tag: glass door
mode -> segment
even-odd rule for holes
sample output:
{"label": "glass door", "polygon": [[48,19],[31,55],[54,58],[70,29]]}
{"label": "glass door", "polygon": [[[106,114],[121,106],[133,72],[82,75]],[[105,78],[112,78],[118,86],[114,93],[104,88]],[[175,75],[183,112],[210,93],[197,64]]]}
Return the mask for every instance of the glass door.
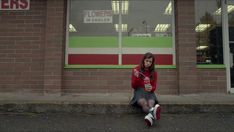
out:
{"label": "glass door", "polygon": [[231,81],[230,79],[231,83],[231,87],[230,92],[233,93],[234,93],[234,0],[229,0],[227,4],[228,21],[229,36],[229,40],[230,54],[230,71]]}

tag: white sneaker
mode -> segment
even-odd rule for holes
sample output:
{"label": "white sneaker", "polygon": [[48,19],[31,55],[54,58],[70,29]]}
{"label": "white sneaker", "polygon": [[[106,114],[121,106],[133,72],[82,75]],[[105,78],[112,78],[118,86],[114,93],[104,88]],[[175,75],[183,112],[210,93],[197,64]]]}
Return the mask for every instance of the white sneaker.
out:
{"label": "white sneaker", "polygon": [[154,115],[154,119],[159,120],[160,118],[161,108],[159,104],[156,104],[154,108],[153,115]]}
{"label": "white sneaker", "polygon": [[152,126],[153,124],[154,117],[152,117],[154,116],[150,113],[146,115],[144,119],[146,124],[148,125],[146,126]]}

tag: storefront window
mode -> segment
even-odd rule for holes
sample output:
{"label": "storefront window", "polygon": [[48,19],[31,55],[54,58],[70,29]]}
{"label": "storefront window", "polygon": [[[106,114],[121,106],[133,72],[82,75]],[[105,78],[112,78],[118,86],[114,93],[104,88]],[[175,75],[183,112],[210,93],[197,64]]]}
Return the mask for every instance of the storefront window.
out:
{"label": "storefront window", "polygon": [[223,64],[223,52],[222,31],[221,10],[221,1],[219,0],[195,0],[195,22],[196,26],[195,28],[197,40],[197,63],[200,64]]}
{"label": "storefront window", "polygon": [[68,19],[67,21],[68,29],[66,51],[66,64],[71,65],[124,65],[139,64],[142,55],[147,52],[152,52],[156,58],[156,64],[163,65],[171,65],[175,64],[173,57],[175,57],[174,43],[173,38],[174,34],[172,29],[174,28],[173,16],[173,1],[169,0],[128,0],[121,1],[99,0],[70,0],[68,3]]}

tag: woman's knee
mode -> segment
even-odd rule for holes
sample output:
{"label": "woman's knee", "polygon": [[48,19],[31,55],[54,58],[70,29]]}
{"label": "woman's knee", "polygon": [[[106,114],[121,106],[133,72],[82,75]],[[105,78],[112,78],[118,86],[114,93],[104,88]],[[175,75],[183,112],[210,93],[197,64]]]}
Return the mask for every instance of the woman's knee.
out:
{"label": "woman's knee", "polygon": [[138,104],[142,106],[147,105],[147,103],[146,99],[142,98],[141,97],[138,101]]}
{"label": "woman's knee", "polygon": [[148,100],[148,103],[149,107],[153,107],[155,105],[155,101],[153,100]]}

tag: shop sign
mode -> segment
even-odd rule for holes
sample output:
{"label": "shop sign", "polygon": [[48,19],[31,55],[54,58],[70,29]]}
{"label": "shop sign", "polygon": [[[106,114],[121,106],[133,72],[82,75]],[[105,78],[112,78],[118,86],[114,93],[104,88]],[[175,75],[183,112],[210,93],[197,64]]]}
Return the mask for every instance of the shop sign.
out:
{"label": "shop sign", "polygon": [[30,0],[0,0],[0,10],[29,10],[30,6]]}
{"label": "shop sign", "polygon": [[84,23],[112,23],[112,10],[84,10]]}

